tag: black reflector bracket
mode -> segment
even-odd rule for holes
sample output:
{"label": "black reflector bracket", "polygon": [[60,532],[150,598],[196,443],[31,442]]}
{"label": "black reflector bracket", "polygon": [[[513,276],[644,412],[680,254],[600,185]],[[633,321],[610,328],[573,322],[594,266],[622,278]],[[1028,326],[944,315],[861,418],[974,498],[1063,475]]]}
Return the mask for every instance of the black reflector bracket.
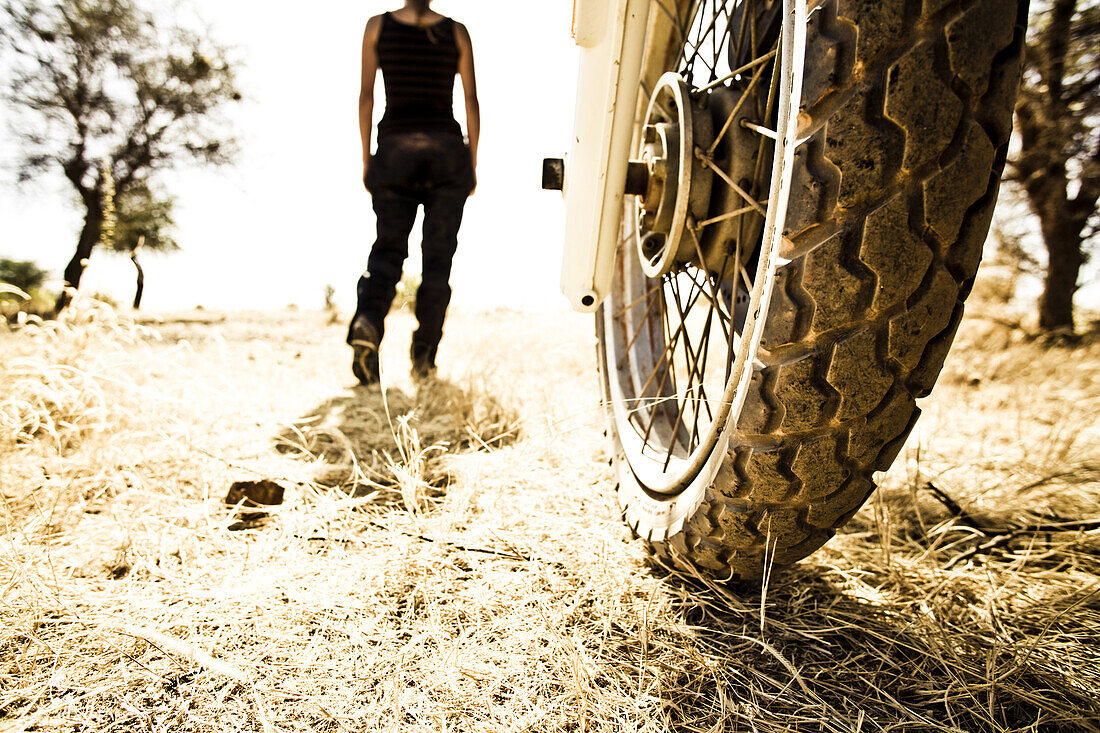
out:
{"label": "black reflector bracket", "polygon": [[554,190],[561,191],[564,187],[564,177],[565,173],[564,164],[564,160],[560,158],[547,158],[543,160],[542,175],[542,188],[545,190]]}

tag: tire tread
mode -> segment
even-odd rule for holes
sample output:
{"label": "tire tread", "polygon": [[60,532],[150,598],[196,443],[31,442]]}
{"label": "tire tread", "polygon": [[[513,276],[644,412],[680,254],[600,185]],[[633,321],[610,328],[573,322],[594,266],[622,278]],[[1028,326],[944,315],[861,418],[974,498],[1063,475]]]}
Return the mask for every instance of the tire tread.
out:
{"label": "tire tread", "polygon": [[727,578],[759,579],[767,562],[789,565],[817,549],[860,508],[874,489],[873,473],[889,468],[920,415],[915,400],[931,391],[959,324],[988,229],[1007,148],[1027,10],[1026,0],[827,0],[811,30],[810,49],[823,58],[822,66],[807,74],[803,111],[814,120],[815,137],[803,147],[806,163],[797,167],[791,237],[795,254],[773,299],[761,351],[765,369],[752,381],[735,443],[726,459],[734,468],[707,490],[698,509],[669,540],[649,543],[659,561]]}

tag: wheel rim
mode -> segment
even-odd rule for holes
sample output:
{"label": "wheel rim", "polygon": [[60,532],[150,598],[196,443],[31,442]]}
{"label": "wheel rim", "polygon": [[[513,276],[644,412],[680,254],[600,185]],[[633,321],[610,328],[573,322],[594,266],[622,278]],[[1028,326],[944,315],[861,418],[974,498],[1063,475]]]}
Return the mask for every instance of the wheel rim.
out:
{"label": "wheel rim", "polygon": [[651,183],[645,195],[627,202],[614,287],[602,310],[603,357],[614,427],[630,468],[642,489],[657,495],[677,495],[717,467],[712,457],[722,452],[732,435],[752,377],[777,268],[798,139],[798,109],[805,49],[806,0],[722,2],[718,0],[681,2],[675,17],[661,0],[654,12],[671,13],[682,40],[673,73],[662,76],[648,97],[645,119],[637,134],[639,155],[647,163]]}

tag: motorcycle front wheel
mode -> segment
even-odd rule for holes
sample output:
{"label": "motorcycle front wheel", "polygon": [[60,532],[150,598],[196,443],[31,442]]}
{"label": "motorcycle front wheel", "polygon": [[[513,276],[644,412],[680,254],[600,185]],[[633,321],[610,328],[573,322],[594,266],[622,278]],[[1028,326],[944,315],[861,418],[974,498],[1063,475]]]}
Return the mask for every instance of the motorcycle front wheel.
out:
{"label": "motorcycle front wheel", "polygon": [[666,563],[719,578],[759,579],[769,567],[793,563],[815,551],[858,510],[874,489],[873,475],[890,467],[919,415],[915,400],[930,393],[943,364],[973,281],[993,211],[1010,133],[1028,6],[1018,0],[823,0],[654,0],[649,18],[632,156],[645,168],[644,185],[624,205],[614,285],[597,316],[600,370],[623,512],[629,524]]}

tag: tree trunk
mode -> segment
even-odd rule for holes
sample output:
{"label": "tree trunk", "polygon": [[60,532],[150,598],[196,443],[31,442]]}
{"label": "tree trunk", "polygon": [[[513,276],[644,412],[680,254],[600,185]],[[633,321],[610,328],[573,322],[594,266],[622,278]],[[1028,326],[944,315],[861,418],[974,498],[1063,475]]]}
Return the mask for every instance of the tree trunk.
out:
{"label": "tree trunk", "polygon": [[[1082,249],[1082,235],[1088,218],[1075,215],[1075,203],[1068,198],[1069,180],[1065,161],[1054,155],[1049,155],[1045,166],[1029,172],[1025,187],[1031,209],[1039,221],[1041,234],[1048,258],[1044,289],[1039,304],[1039,328],[1045,332],[1066,331],[1072,333],[1074,329],[1073,299],[1078,287],[1079,272],[1084,260]],[[1025,118],[1021,131],[1025,141],[1029,132],[1029,121]],[[1053,135],[1053,130],[1042,130],[1042,136]],[[1054,145],[1046,140],[1045,148],[1053,149]]]}
{"label": "tree trunk", "polygon": [[1084,231],[1100,197],[1100,137],[1095,137],[1090,122],[1097,113],[1096,80],[1091,74],[1095,61],[1087,52],[1096,46],[1097,27],[1089,11],[1096,4],[1077,0],[1051,0],[1038,12],[1043,22],[1034,23],[1025,60],[1026,66],[1016,109],[1016,127],[1021,144],[1010,163],[1038,220],[1048,259],[1044,290],[1039,303],[1039,324],[1042,331],[1072,331],[1074,327],[1073,301],[1084,256]]}
{"label": "tree trunk", "polygon": [[73,290],[77,290],[89,259],[95,246],[99,242],[102,232],[103,220],[102,207],[95,201],[90,203],[86,201],[87,211],[83,227],[79,237],[75,254],[66,267],[64,273],[65,288],[60,295],[55,305],[55,315],[60,313],[71,303]]}
{"label": "tree trunk", "polygon": [[1073,298],[1078,286],[1078,276],[1083,261],[1081,236],[1083,227],[1071,218],[1055,218],[1048,215],[1041,217],[1042,234],[1048,253],[1047,273],[1040,303],[1039,326],[1043,331],[1074,331]]}
{"label": "tree trunk", "polygon": [[139,237],[138,243],[133,250],[131,254],[131,259],[137,271],[136,280],[136,288],[133,303],[133,310],[139,310],[144,287],[144,276],[143,269],[138,259],[138,253],[144,244],[145,240],[144,234]]}

